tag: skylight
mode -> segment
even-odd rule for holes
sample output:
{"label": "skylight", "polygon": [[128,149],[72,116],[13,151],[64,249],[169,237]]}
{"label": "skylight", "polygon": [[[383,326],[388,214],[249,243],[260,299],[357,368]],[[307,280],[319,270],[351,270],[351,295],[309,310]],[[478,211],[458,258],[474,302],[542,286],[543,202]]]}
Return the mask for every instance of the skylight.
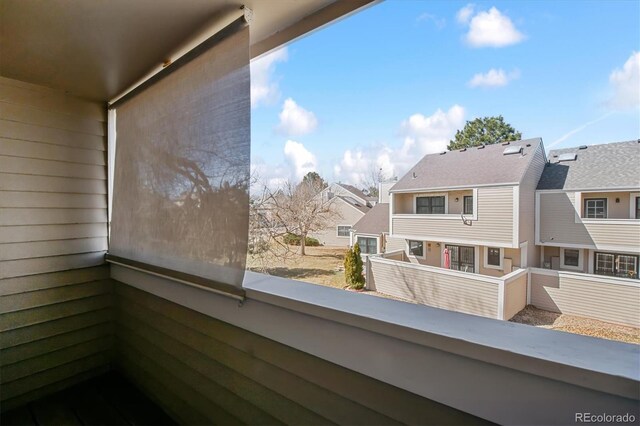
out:
{"label": "skylight", "polygon": [[558,160],[558,162],[569,161],[575,161],[577,156],[576,153],[572,153],[566,153],[559,155]]}
{"label": "skylight", "polygon": [[503,155],[508,155],[521,153],[523,148],[520,146],[509,146],[503,151]]}

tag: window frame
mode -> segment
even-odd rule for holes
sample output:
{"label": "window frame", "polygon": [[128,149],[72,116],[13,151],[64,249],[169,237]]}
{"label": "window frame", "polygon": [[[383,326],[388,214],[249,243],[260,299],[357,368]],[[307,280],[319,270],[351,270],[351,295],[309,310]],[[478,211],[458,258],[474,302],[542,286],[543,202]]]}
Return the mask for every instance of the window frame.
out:
{"label": "window frame", "polygon": [[[378,244],[379,237],[363,236],[357,236],[356,239],[356,243],[358,243],[360,247],[361,254],[364,255],[374,255],[378,254],[379,249]],[[369,246],[368,242],[365,246],[367,250],[368,251],[363,251],[363,245],[359,243],[361,239],[370,240],[374,240],[375,242],[375,251],[374,253],[370,253],[368,252]]]}
{"label": "window frame", "polygon": [[[565,269],[579,271],[583,271],[584,267],[583,258],[583,250],[575,248],[560,248],[560,268]],[[578,251],[578,265],[567,265],[565,262],[566,254],[566,250],[574,251]]]}
{"label": "window frame", "polygon": [[[336,236],[342,238],[346,238],[350,237],[350,234],[352,229],[352,225],[337,225],[336,228]],[[340,232],[340,228],[348,228],[347,235],[341,235]]]}
{"label": "window frame", "polygon": [[[444,215],[448,214],[448,193],[421,193],[419,194],[414,194],[413,199],[413,213],[418,215],[433,216]],[[418,213],[418,198],[443,198],[444,202],[443,213]],[[433,210],[433,206],[430,205],[431,210]]]}
{"label": "window frame", "polygon": [[[463,206],[462,211],[464,215],[474,215],[474,196],[472,195],[467,195],[463,196]],[[471,210],[469,213],[467,210],[467,200],[470,199],[470,204]]]}
{"label": "window frame", "polygon": [[[638,269],[640,265],[640,256],[635,254],[614,252],[607,252],[595,251],[594,254],[594,263],[593,272],[595,275],[606,276],[617,278],[632,279],[639,279],[640,275]],[[620,276],[618,272],[619,259],[617,257],[622,256],[630,257],[634,258],[635,262],[635,276],[630,277],[628,276]],[[612,274],[598,273],[598,255],[613,256],[612,265]]]}
{"label": "window frame", "polygon": [[[413,258],[426,259],[425,242],[421,240],[406,240],[406,250],[407,256]],[[411,243],[418,243],[421,245],[422,249],[422,254],[420,255],[413,254],[411,246]]]}
{"label": "window frame", "polygon": [[[458,266],[457,270],[451,267],[454,261],[452,255],[450,255],[450,268],[448,269],[456,270],[461,272],[472,273],[476,273],[477,269],[476,267],[478,260],[477,258],[476,247],[472,246],[468,246],[455,244],[448,244],[444,243],[444,248],[456,247],[458,252],[458,259],[460,256],[460,248],[472,249],[473,265],[472,271],[467,271],[460,269],[461,262],[459,258],[457,262]],[[441,255],[441,263],[444,268],[444,255]],[[465,265],[469,265],[469,263],[464,263]]]}
{"label": "window frame", "polygon": [[[600,197],[598,198],[584,198],[583,201],[583,215],[582,217],[586,219],[606,219],[609,217],[608,212],[608,198],[604,198]],[[590,217],[588,214],[588,203],[591,201],[603,201],[604,203],[604,217]],[[598,207],[593,207],[596,208]]]}
{"label": "window frame", "polygon": [[[497,247],[483,246],[483,266],[487,269],[504,270],[504,248]],[[499,265],[494,265],[489,263],[489,249],[495,250],[499,250]]]}

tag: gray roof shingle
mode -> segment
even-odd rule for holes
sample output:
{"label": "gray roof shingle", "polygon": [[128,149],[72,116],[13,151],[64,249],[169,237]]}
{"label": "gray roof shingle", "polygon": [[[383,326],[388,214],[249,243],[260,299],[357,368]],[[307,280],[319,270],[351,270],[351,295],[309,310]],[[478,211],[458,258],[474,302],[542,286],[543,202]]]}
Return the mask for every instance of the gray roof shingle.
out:
{"label": "gray roof shingle", "polygon": [[[536,189],[543,190],[555,189],[572,190],[587,190],[633,188],[640,188],[640,144],[638,140],[603,144],[589,146],[585,149],[579,149],[578,147],[553,150],[548,154],[549,162],[544,171]],[[558,161],[561,154],[577,153],[575,161]]]}
{"label": "gray roof shingle", "polygon": [[368,197],[364,194],[364,192],[357,188],[349,184],[337,183],[337,185],[341,186],[341,187],[350,192],[354,195],[362,199],[363,200],[367,201]]}
{"label": "gray roof shingle", "polygon": [[[542,138],[535,138],[512,142],[507,147],[501,143],[487,145],[483,148],[475,147],[462,150],[448,151],[444,154],[439,153],[426,155],[406,174],[391,188],[391,192],[400,191],[481,185],[519,183],[527,169],[534,153],[542,143]],[[509,146],[523,146],[523,154],[503,155],[503,151]]]}
{"label": "gray roof shingle", "polygon": [[379,203],[369,210],[353,227],[356,233],[363,234],[379,234],[389,231],[389,203]]}
{"label": "gray roof shingle", "polygon": [[353,198],[351,197],[340,196],[336,196],[336,198],[340,199],[351,206],[357,209],[363,213],[367,213],[371,208],[366,205],[362,204]]}

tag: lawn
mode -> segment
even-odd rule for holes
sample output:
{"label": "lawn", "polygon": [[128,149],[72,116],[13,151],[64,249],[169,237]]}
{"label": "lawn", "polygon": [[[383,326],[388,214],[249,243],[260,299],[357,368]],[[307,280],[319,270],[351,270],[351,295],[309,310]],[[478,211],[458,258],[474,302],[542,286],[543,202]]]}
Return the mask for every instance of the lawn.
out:
{"label": "lawn", "polygon": [[276,276],[318,284],[342,289],[346,286],[343,265],[346,248],[320,246],[322,247],[306,247],[306,255],[302,256],[296,253],[285,259],[280,256],[270,255],[263,259],[249,254],[247,260],[247,269]]}

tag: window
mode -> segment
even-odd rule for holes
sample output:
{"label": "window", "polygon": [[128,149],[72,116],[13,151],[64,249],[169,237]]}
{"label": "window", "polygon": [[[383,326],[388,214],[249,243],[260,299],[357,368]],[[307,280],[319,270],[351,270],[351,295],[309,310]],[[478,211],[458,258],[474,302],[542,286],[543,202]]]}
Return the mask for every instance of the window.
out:
{"label": "window", "polygon": [[603,198],[599,199],[584,199],[584,218],[607,218],[607,198]]}
{"label": "window", "polygon": [[424,246],[423,241],[414,241],[410,240],[408,241],[409,247],[409,254],[418,257],[424,257]]}
{"label": "window", "polygon": [[613,276],[624,278],[638,278],[638,256],[634,255],[611,253],[601,253],[595,252],[594,269],[595,274]]}
{"label": "window", "polygon": [[475,272],[475,251],[474,247],[464,246],[446,245],[445,247],[449,249],[450,255],[450,269],[462,271],[467,272]]}
{"label": "window", "polygon": [[487,264],[491,266],[501,267],[501,251],[499,248],[489,247],[487,251]]}
{"label": "window", "polygon": [[463,201],[463,214],[468,215],[473,215],[473,196],[464,196]]}
{"label": "window", "polygon": [[349,237],[350,235],[351,226],[347,225],[338,225],[337,228],[337,236],[342,237]]}
{"label": "window", "polygon": [[377,239],[369,237],[358,237],[357,242],[360,247],[361,253],[366,254],[377,254]]}
{"label": "window", "polygon": [[580,254],[579,250],[575,249],[565,249],[564,252],[564,262],[563,266],[578,267],[579,267],[579,254]]}
{"label": "window", "polygon": [[445,196],[431,196],[429,197],[416,197],[416,214],[445,214]]}
{"label": "window", "polygon": [[640,197],[635,197],[635,219],[640,219]]}

